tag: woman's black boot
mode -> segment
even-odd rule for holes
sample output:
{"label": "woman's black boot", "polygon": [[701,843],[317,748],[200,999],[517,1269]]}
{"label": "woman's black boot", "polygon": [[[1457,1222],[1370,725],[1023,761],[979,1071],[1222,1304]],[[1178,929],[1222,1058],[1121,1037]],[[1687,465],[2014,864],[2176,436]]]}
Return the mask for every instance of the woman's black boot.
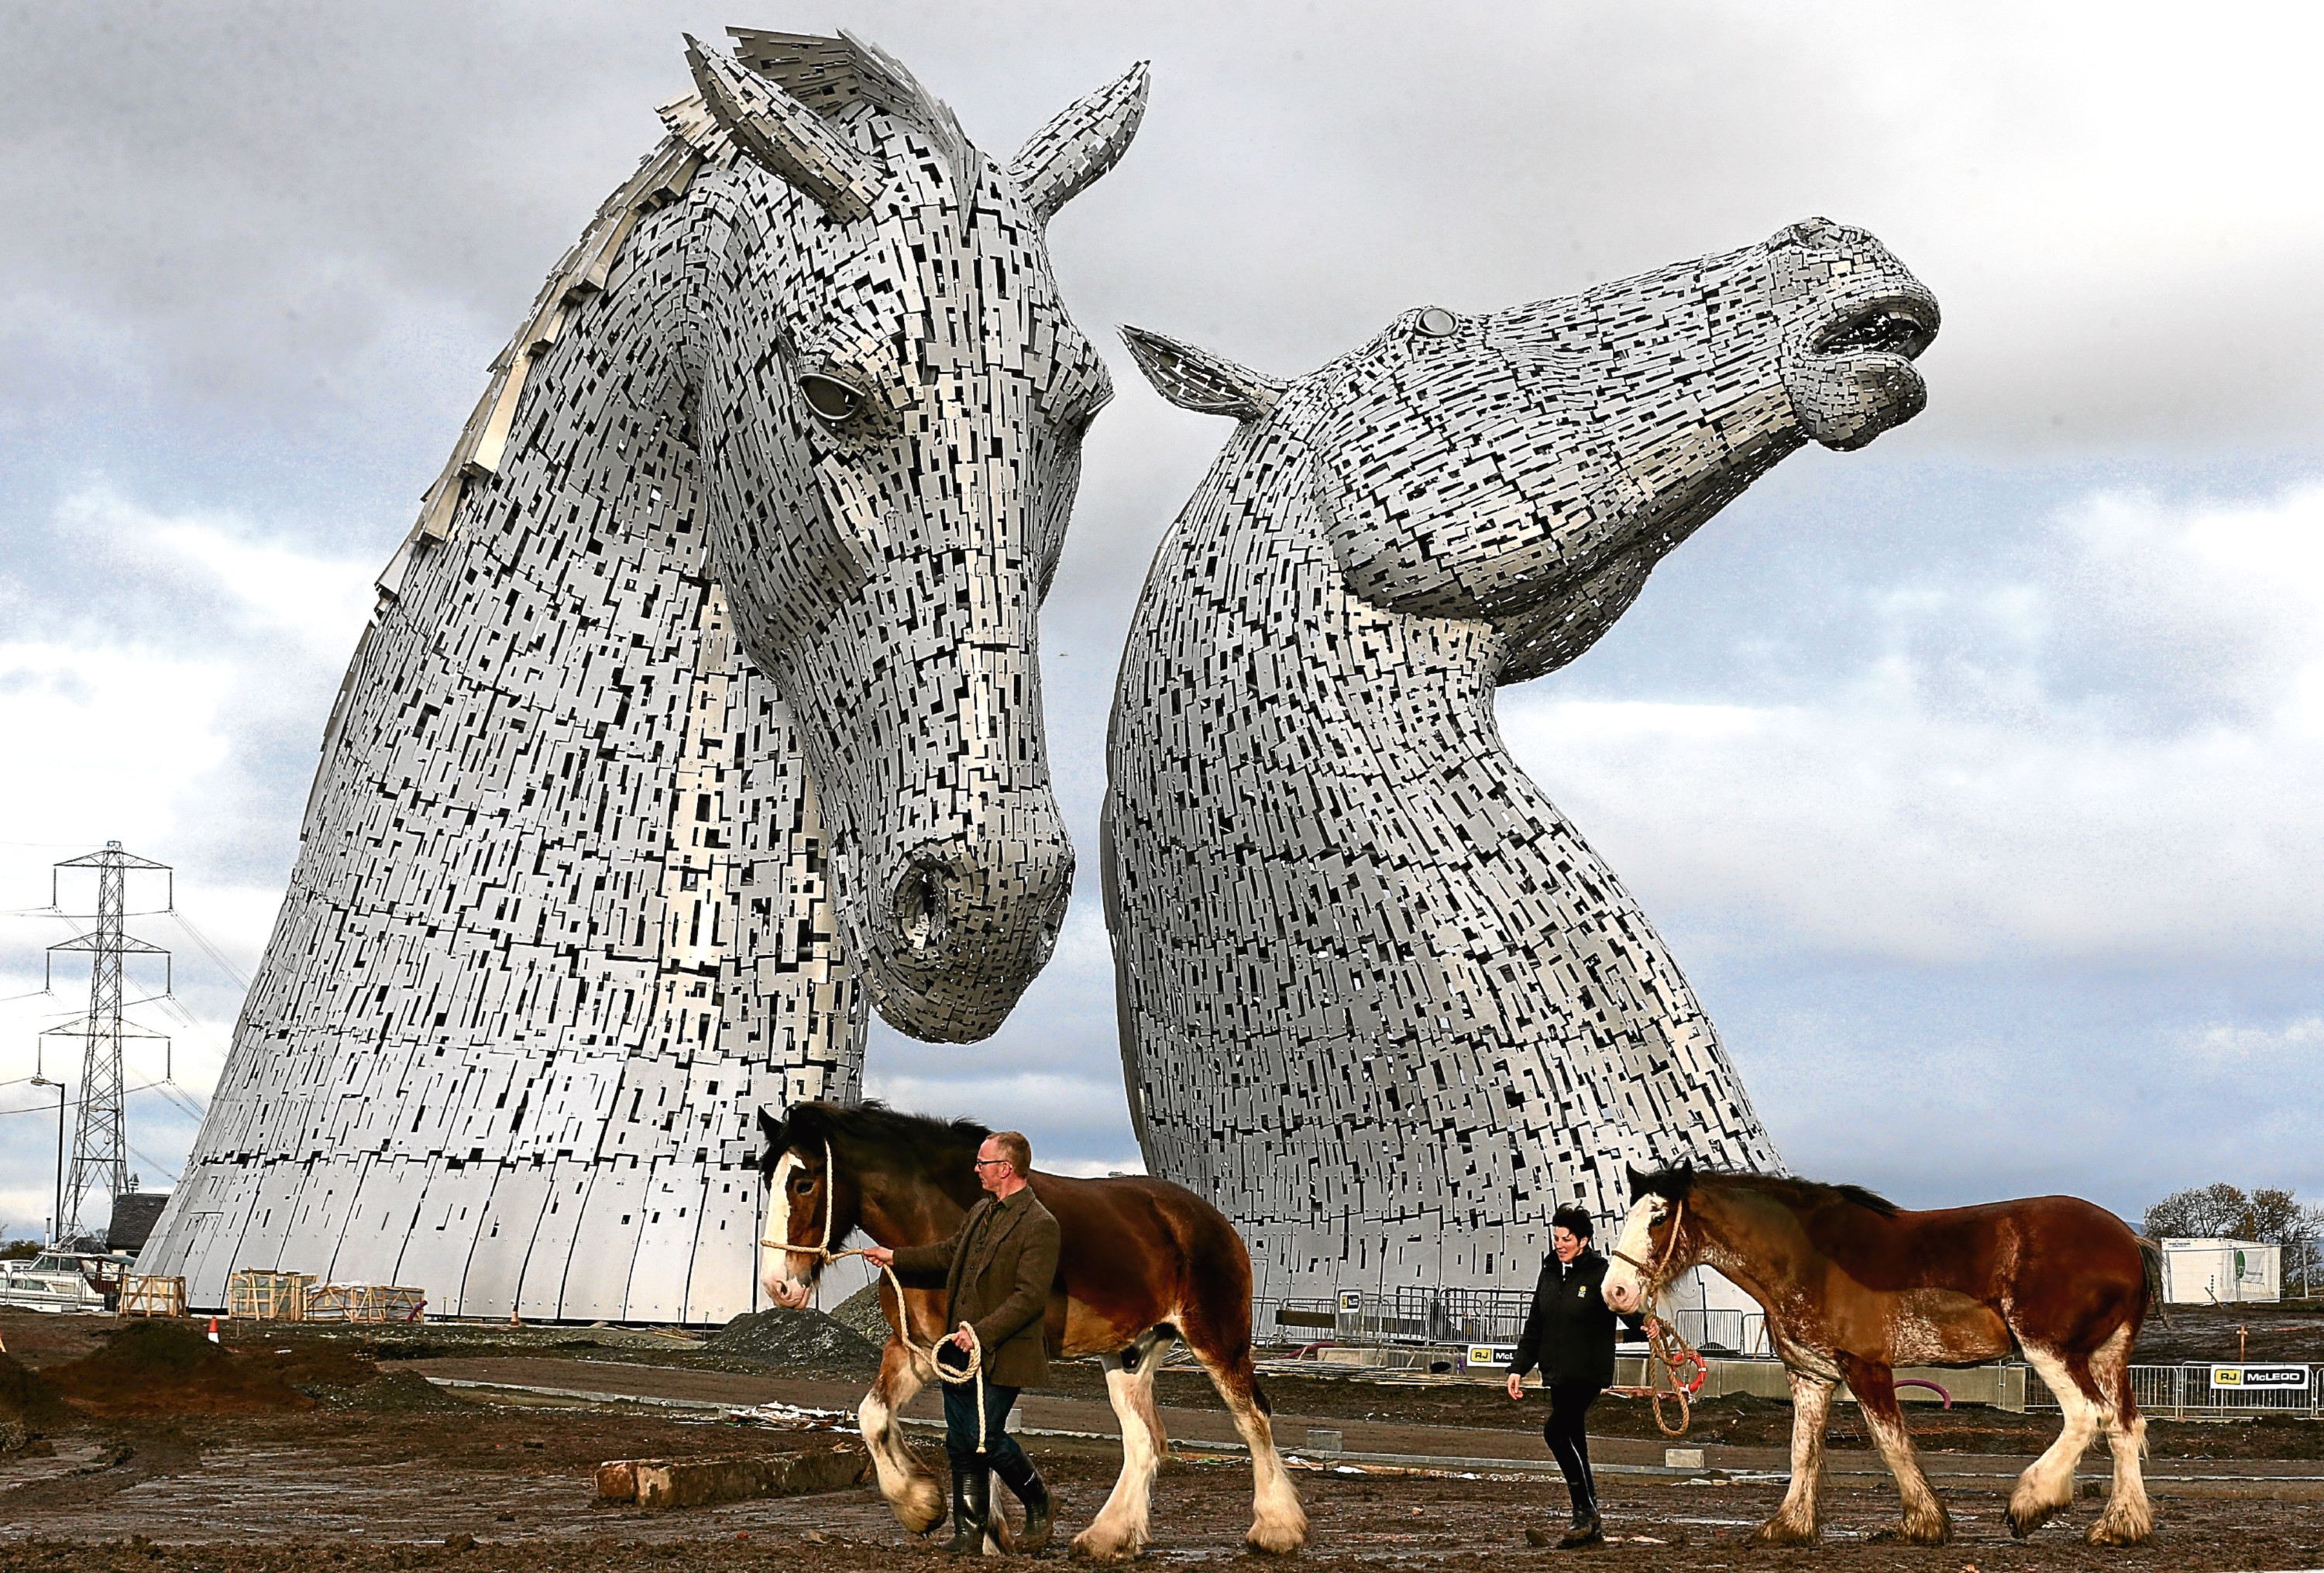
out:
{"label": "woman's black boot", "polygon": [[998,1458],[991,1467],[1024,1506],[1025,1524],[1015,1549],[1028,1554],[1039,1552],[1049,1541],[1053,1526],[1054,1503],[1043,1479],[1029,1458],[1017,1451]]}
{"label": "woman's black boot", "polygon": [[983,1554],[990,1511],[989,1474],[982,1465],[965,1470],[955,1467],[953,1475],[952,1514],[954,1527],[954,1536],[944,1549],[951,1556],[975,1556]]}
{"label": "woman's black boot", "polygon": [[1596,1507],[1593,1504],[1576,1504],[1571,1529],[1556,1541],[1556,1550],[1567,1550],[1605,1544],[1601,1521]]}

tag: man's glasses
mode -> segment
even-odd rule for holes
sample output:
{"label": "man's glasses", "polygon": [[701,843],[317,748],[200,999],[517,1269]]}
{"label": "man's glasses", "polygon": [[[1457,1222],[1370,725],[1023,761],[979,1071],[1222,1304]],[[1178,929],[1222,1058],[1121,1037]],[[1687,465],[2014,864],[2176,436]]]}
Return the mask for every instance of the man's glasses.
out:
{"label": "man's glasses", "polygon": [[986,1166],[1001,1165],[1007,1165],[1010,1164],[1010,1160],[1005,1158],[987,1159],[981,1158],[973,1161],[973,1166],[980,1169]]}

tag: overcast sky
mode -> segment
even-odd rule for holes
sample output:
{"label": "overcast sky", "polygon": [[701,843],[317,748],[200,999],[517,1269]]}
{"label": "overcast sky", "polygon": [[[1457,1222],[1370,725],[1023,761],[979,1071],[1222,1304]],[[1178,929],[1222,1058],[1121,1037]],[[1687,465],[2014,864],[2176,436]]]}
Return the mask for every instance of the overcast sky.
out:
{"label": "overcast sky", "polygon": [[[2318,1074],[2324,1055],[2324,326],[2314,12],[2302,7],[1606,4],[848,5],[749,13],[659,4],[51,5],[0,2],[0,909],[45,905],[51,863],[114,839],[176,868],[182,910],[247,974],[287,878],[323,720],[384,565],[540,279],[659,134],[652,106],[688,88],[679,35],[737,24],[864,34],[900,56],[996,155],[1138,59],[1152,61],[1152,104],[1136,144],[1051,230],[1062,290],[1122,390],[1090,436],[1082,498],[1043,628],[1051,753],[1085,873],[1058,956],[994,1040],[933,1047],[875,1028],[870,1084],[906,1106],[1023,1125],[1057,1167],[1132,1167],[1094,867],[1104,721],[1130,605],[1155,543],[1229,432],[1152,396],[1110,330],[1135,322],[1286,375],[1314,368],[1416,304],[1490,309],[1756,240],[1815,213],[1868,227],[1941,298],[1927,413],[1859,455],[1797,455],[1674,555],[1614,632],[1566,671],[1499,696],[1508,742],[1641,900],[1703,997],[1789,1164],[1923,1206],[2066,1190],[2133,1214],[2168,1191],[2221,1179],[2324,1195]],[[131,926],[177,951],[188,1025],[143,1007],[195,1094],[217,1075],[239,992],[170,919]],[[0,1227],[30,1233],[50,1209],[54,1114],[0,1113]],[[35,1034],[82,998],[80,970],[57,993],[0,1004],[0,1110],[36,1109]],[[149,1186],[181,1163],[194,1124],[155,1090],[133,1097],[131,1140]],[[37,990],[55,920],[0,919],[0,996]]]}

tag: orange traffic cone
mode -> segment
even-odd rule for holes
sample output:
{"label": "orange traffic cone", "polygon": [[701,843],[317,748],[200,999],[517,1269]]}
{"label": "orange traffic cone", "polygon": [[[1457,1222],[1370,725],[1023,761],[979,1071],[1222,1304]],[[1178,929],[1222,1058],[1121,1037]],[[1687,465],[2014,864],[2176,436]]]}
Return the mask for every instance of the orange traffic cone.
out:
{"label": "orange traffic cone", "polygon": [[215,1344],[221,1343],[218,1331],[218,1320],[217,1317],[213,1316],[208,1319],[208,1340]]}

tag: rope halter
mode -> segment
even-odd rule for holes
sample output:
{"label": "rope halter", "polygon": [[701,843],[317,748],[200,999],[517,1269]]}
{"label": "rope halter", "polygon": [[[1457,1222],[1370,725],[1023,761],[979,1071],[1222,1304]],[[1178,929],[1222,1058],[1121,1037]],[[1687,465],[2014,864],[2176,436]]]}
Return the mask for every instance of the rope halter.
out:
{"label": "rope halter", "polygon": [[[936,1357],[945,1338],[941,1338],[925,1348],[914,1342],[909,1331],[910,1318],[901,1283],[890,1264],[877,1264],[895,1292],[898,1311],[897,1338],[916,1359],[928,1366],[944,1384],[963,1385],[973,1383],[977,1412],[977,1454],[984,1456],[987,1421],[984,1384],[978,1380],[983,1369],[983,1350],[973,1326],[968,1329],[969,1343],[964,1364],[956,1369],[945,1366]],[[832,1144],[825,1140],[825,1168],[823,1172],[822,1223],[816,1244],[808,1246],[762,1238],[760,1246],[798,1255],[809,1255],[828,1262],[852,1256],[869,1256],[865,1248],[832,1249],[835,1191]]]}
{"label": "rope halter", "polygon": [[[1670,1231],[1658,1261],[1651,1267],[1613,1246],[1609,1254],[1633,1267],[1641,1274],[1641,1300],[1649,1349],[1645,1394],[1652,1399],[1656,1425],[1666,1436],[1683,1436],[1691,1421],[1691,1397],[1702,1387],[1708,1374],[1707,1361],[1672,1327],[1663,1323],[1655,1312],[1683,1225],[1685,1201],[1674,1200]],[[1675,1397],[1679,1407],[1679,1421],[1674,1428],[1664,1420],[1664,1400]],[[1681,1376],[1680,1366],[1690,1367],[1692,1376]]]}

